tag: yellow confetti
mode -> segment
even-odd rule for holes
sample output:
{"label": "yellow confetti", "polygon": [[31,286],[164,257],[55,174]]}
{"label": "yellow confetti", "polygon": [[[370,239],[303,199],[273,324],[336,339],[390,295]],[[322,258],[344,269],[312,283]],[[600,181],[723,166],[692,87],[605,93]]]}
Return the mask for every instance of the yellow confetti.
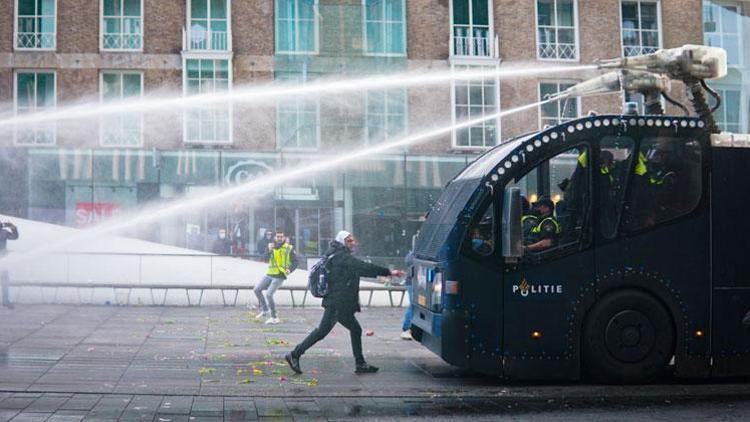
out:
{"label": "yellow confetti", "polygon": [[263,371],[259,369],[255,368],[253,368],[253,375],[262,375],[263,373]]}
{"label": "yellow confetti", "polygon": [[243,369],[237,369],[236,373],[237,375],[241,375],[244,371]]}
{"label": "yellow confetti", "polygon": [[199,372],[200,375],[206,375],[214,373],[217,370],[214,368],[201,367],[198,372]]}
{"label": "yellow confetti", "polygon": [[251,379],[249,378],[245,378],[241,380],[240,379],[239,384],[247,384],[255,382]]}

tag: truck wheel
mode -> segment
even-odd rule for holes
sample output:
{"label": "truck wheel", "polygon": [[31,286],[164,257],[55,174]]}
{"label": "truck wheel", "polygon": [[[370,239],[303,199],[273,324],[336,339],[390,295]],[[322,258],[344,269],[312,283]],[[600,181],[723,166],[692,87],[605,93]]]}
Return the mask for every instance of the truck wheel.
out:
{"label": "truck wheel", "polygon": [[584,370],[595,379],[606,382],[629,383],[648,382],[660,376],[666,369],[674,352],[675,332],[671,316],[662,304],[652,296],[644,292],[636,290],[623,290],[608,295],[597,302],[586,318],[582,341],[582,354]]}

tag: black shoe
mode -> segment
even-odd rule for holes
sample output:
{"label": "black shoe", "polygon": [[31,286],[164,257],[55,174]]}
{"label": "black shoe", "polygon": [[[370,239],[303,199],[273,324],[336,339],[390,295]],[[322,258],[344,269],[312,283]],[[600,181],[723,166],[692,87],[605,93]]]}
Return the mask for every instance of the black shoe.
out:
{"label": "black shoe", "polygon": [[292,370],[297,374],[302,374],[302,371],[299,364],[299,358],[294,356],[292,353],[288,353],[285,355],[285,359],[289,365]]}
{"label": "black shoe", "polygon": [[365,363],[363,364],[359,364],[356,366],[355,373],[360,374],[369,373],[373,373],[377,372],[380,368]]}
{"label": "black shoe", "polygon": [[748,311],[742,320],[742,323],[745,328],[750,329],[750,311]]}

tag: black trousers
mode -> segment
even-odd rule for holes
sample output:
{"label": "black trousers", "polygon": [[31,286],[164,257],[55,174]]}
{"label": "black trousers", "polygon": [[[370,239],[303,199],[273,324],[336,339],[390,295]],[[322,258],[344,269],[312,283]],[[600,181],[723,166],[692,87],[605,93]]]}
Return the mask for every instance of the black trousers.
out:
{"label": "black trousers", "polygon": [[356,364],[360,365],[365,363],[364,357],[362,351],[362,339],[361,341],[362,330],[353,312],[339,312],[333,305],[325,308],[324,314],[318,326],[299,344],[295,348],[292,352],[293,356],[300,357],[306,351],[316,343],[328,335],[337,322],[349,330],[351,339],[352,349]]}

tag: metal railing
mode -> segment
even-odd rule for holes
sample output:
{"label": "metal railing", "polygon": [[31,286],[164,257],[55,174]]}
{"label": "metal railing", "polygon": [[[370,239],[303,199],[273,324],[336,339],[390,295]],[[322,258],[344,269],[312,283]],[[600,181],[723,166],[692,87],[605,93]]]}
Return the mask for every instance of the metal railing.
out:
{"label": "metal railing", "polygon": [[454,25],[452,33],[452,55],[462,57],[477,57],[498,58],[497,45],[497,37],[493,40],[489,29],[477,28],[472,28],[465,26]]}
{"label": "metal railing", "polygon": [[577,49],[574,43],[567,44],[565,43],[540,43],[538,46],[539,58],[544,59],[549,59],[572,60],[576,58],[577,54]]}
{"label": "metal railing", "polygon": [[17,32],[17,40],[16,47],[23,49],[55,49],[55,33],[27,32]]}
{"label": "metal railing", "polygon": [[228,37],[228,31],[199,30],[201,31],[190,30],[185,38],[189,43],[189,50],[196,50],[227,51],[229,50]]}
{"label": "metal railing", "polygon": [[[60,289],[74,289],[78,303],[97,303],[93,300],[95,290],[112,290],[115,305],[130,305],[134,290],[148,290],[151,305],[165,305],[170,291],[184,291],[188,306],[202,306],[206,291],[219,291],[223,306],[236,306],[241,291],[251,291],[254,287],[253,282],[261,279],[267,269],[266,263],[226,256],[206,254],[164,254],[102,253],[80,253],[52,254],[45,257],[45,265],[11,269],[11,285],[16,296],[11,295],[14,301],[19,301],[20,288],[39,288],[39,297],[45,302],[45,289],[53,289],[53,302],[57,302]],[[360,290],[369,295],[365,306],[371,306],[375,292],[387,292],[390,306],[403,306],[406,289],[402,285],[360,284]],[[289,281],[278,289],[289,291],[292,307],[307,306],[308,296],[305,276],[297,276],[293,273]],[[90,300],[86,302],[81,294],[88,290]],[[394,299],[394,293],[401,293],[398,305]],[[198,292],[198,298],[194,301],[191,292]],[[117,294],[122,292],[126,293],[124,299]]]}
{"label": "metal railing", "polygon": [[142,43],[142,34],[116,33],[103,33],[102,45],[103,49],[124,50],[136,50],[141,49]]}

